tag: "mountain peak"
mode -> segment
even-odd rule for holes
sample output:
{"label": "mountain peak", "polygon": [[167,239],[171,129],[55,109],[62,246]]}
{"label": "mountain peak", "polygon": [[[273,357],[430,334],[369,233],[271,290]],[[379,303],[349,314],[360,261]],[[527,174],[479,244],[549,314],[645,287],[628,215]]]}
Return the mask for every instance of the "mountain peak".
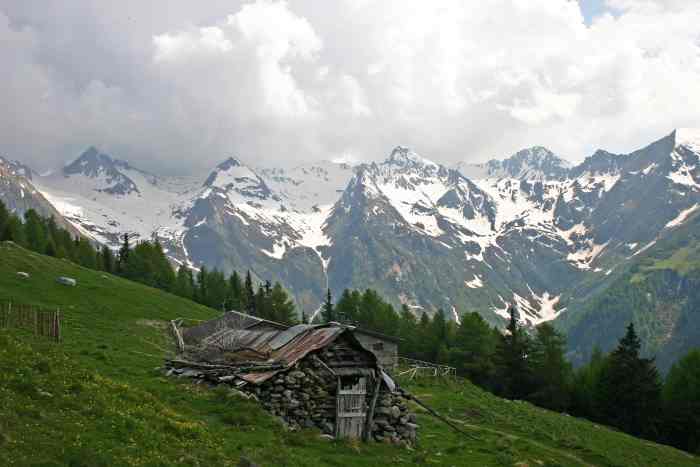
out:
{"label": "mountain peak", "polygon": [[229,157],[218,165],[217,168],[218,170],[225,171],[232,169],[230,168],[238,167],[242,167],[243,165],[240,160],[234,157]]}
{"label": "mountain peak", "polygon": [[128,162],[116,159],[107,154],[102,152],[94,146],[90,146],[73,161],[65,166],[63,170],[65,174],[70,175],[80,173],[92,177],[98,176],[101,173],[107,173],[117,170],[117,167],[129,170],[133,169]]}
{"label": "mountain peak", "polygon": [[96,177],[102,173],[114,170],[114,161],[109,155],[102,153],[94,146],[90,146],[71,163],[65,166],[63,170],[66,175],[81,174],[91,177]]}
{"label": "mountain peak", "polygon": [[133,192],[140,192],[134,182],[127,176],[118,169],[128,170],[132,169],[127,162],[115,159],[108,155],[99,151],[96,147],[90,146],[75,160],[63,168],[63,172],[65,176],[80,175],[93,179],[104,178],[106,185],[96,190],[98,191],[112,194],[123,195],[127,195]]}
{"label": "mountain peak", "polygon": [[486,164],[489,177],[509,177],[521,179],[558,179],[566,177],[570,168],[570,164],[545,147],[541,146],[533,146],[519,151],[508,158],[503,160],[491,160]]}
{"label": "mountain peak", "polygon": [[217,188],[226,191],[234,191],[247,198],[256,198],[261,200],[265,200],[272,196],[272,192],[260,176],[247,166],[241,163],[238,158],[230,157],[215,167],[204,183],[204,187]]}
{"label": "mountain peak", "polygon": [[386,161],[386,163],[403,166],[428,165],[436,166],[437,164],[420,156],[410,148],[402,146],[396,146],[392,151],[389,157]]}

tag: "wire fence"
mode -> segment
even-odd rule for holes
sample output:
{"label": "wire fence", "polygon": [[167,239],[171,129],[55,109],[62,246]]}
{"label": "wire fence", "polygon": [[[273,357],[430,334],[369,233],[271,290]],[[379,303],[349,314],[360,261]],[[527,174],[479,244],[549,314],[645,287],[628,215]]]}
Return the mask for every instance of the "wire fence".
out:
{"label": "wire fence", "polygon": [[401,376],[406,377],[412,380],[419,377],[441,377],[456,378],[456,368],[424,361],[402,357],[398,357],[398,367],[396,373],[395,371],[396,376]]}
{"label": "wire fence", "polygon": [[45,310],[31,305],[17,304],[9,302],[7,303],[0,303],[0,329],[11,328],[28,330],[36,335],[46,337],[56,342],[61,342],[61,313],[59,309],[55,310]]}

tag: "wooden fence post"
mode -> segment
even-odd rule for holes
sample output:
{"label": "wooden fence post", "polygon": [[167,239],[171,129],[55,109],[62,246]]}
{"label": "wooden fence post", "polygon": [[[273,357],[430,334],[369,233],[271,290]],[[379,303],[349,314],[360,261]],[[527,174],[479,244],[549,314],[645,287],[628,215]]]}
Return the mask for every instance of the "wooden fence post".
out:
{"label": "wooden fence post", "polygon": [[61,313],[59,308],[53,311],[39,309],[32,305],[15,304],[13,308],[12,301],[5,303],[0,303],[0,329],[7,328],[12,328],[23,329],[31,332],[35,335],[49,338],[56,342],[61,342]]}

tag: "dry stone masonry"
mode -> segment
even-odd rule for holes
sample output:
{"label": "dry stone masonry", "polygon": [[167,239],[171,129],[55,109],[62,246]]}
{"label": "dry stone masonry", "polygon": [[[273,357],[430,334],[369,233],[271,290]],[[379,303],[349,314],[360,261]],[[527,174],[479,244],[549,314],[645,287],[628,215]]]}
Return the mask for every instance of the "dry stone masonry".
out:
{"label": "dry stone masonry", "polygon": [[[292,330],[276,331],[245,331],[234,339],[239,350],[227,348],[218,353],[211,347],[193,345],[191,337],[186,335],[187,347],[180,358],[166,361],[166,374],[187,377],[214,385],[226,384],[254,398],[272,415],[281,418],[290,429],[318,428],[326,436],[340,438],[360,438],[380,442],[409,445],[417,441],[417,427],[415,415],[410,412],[396,385],[377,363],[375,355],[363,348],[353,336],[351,329],[335,326],[302,326]],[[204,336],[199,342],[209,342]],[[217,338],[216,342],[230,342]]]}

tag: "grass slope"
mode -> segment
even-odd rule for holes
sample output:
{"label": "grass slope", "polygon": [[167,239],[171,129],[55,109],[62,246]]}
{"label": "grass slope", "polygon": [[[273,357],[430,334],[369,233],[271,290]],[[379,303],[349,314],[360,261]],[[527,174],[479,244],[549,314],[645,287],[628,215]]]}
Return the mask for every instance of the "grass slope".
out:
{"label": "grass slope", "polygon": [[[237,465],[243,457],[266,466],[374,466],[383,464],[452,466],[599,465],[603,466],[698,465],[698,459],[677,450],[641,440],[581,420],[549,412],[527,404],[499,399],[466,382],[408,385],[416,395],[464,427],[470,436],[459,435],[416,408],[421,426],[419,445],[412,450],[387,445],[324,441],[312,430],[290,433],[254,403],[219,389],[212,390],[162,376],[156,369],[172,348],[165,323],[176,317],[207,319],[216,312],[157,290],[20,249],[12,244],[0,244],[0,299],[59,308],[64,312],[64,342],[57,345],[16,330],[0,330],[0,458],[6,466],[102,466],[136,465],[159,466],[184,465],[200,466]],[[77,288],[63,287],[54,282],[59,274],[77,278]],[[16,271],[30,272],[30,280],[18,278]]]}

